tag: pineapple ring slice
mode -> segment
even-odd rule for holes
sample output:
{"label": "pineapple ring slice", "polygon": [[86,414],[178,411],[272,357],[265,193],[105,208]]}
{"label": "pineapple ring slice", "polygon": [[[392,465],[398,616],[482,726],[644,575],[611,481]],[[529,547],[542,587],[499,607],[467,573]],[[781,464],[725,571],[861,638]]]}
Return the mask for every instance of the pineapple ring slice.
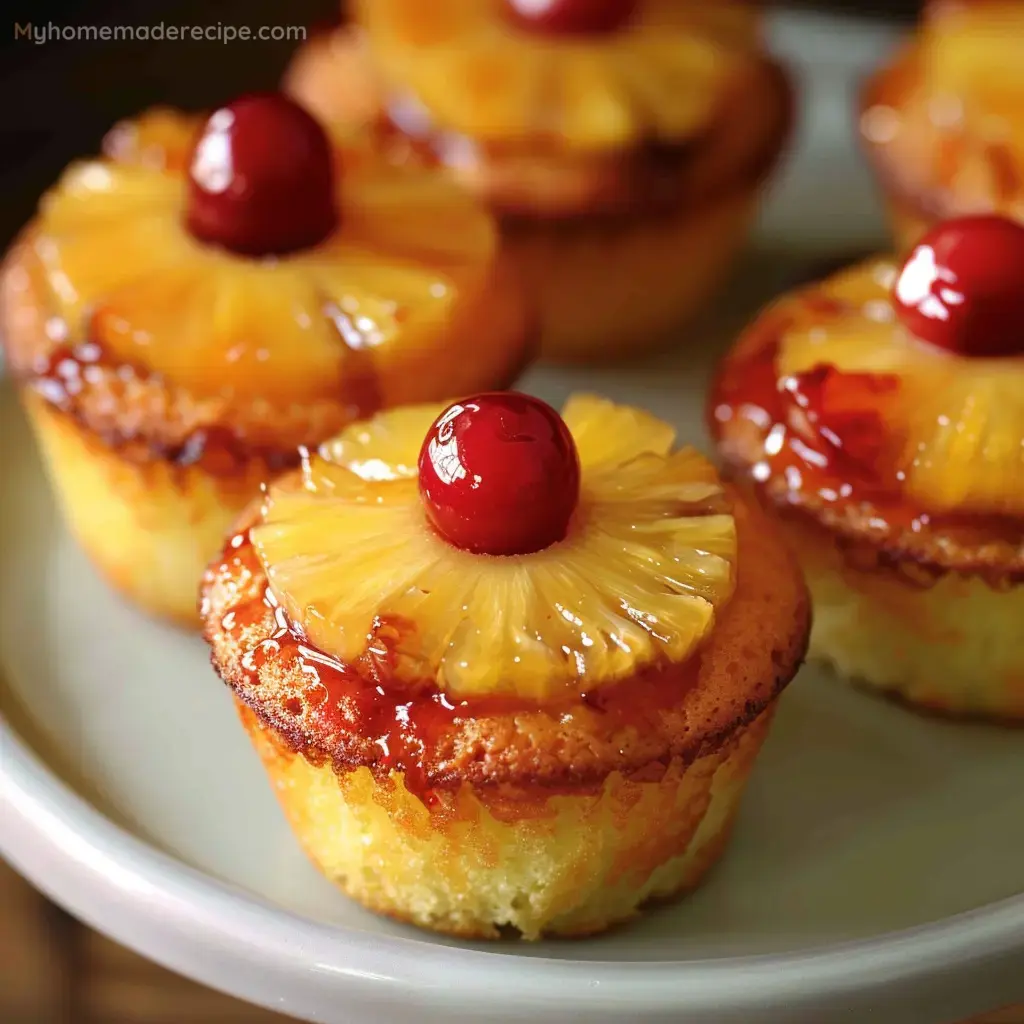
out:
{"label": "pineapple ring slice", "polygon": [[793,317],[778,349],[777,372],[786,377],[829,364],[844,373],[890,375],[898,380],[900,386],[871,410],[880,416],[892,448],[893,468],[905,494],[929,512],[1024,515],[1024,357],[989,359],[957,356],[914,339],[899,323],[888,295],[899,268],[891,261],[880,259],[843,272],[805,294],[815,299],[828,298],[838,302],[835,314],[823,320],[816,304],[798,296],[792,303]]}
{"label": "pineapple ring slice", "polygon": [[[475,347],[475,325],[469,322],[491,280],[497,235],[489,218],[440,175],[346,165],[339,190],[340,227],[320,245],[286,257],[246,259],[194,240],[182,224],[185,193],[183,173],[128,158],[126,162],[92,160],[72,166],[42,204],[33,246],[46,274],[56,315],[66,322],[70,343],[96,339],[122,362],[141,366],[195,395],[213,397],[230,384],[232,397],[245,400],[271,395],[281,406],[335,396],[348,381],[378,378],[379,402],[390,402],[406,384],[394,368],[405,361],[443,373],[445,361],[461,361],[457,353]],[[161,121],[161,143],[171,149],[167,125]],[[443,380],[425,393],[445,394]]]}
{"label": "pineapple ring slice", "polygon": [[514,27],[503,8],[503,0],[362,0],[359,13],[389,85],[415,96],[441,128],[484,140],[517,141],[539,137],[558,138],[569,146],[584,149],[624,148],[651,138],[675,143],[692,137],[712,120],[725,83],[757,53],[759,20],[751,6],[727,0],[642,0],[636,21],[621,32],[594,40],[547,38]]}
{"label": "pineapple ring slice", "polygon": [[735,580],[736,532],[729,504],[713,465],[689,447],[673,452],[674,430],[647,414],[589,396],[576,396],[566,405],[563,416],[578,446],[581,466],[581,502],[566,539],[540,552],[512,557],[480,556],[456,549],[438,536],[428,524],[419,496],[416,464],[423,437],[443,406],[425,405],[391,411],[352,426],[307,459],[302,469],[269,486],[260,522],[250,534],[277,600],[316,646],[348,663],[385,644],[394,677],[404,684],[435,684],[452,696],[511,695],[541,700],[577,695],[635,674],[646,666],[685,661],[713,627],[715,613],[731,596]]}

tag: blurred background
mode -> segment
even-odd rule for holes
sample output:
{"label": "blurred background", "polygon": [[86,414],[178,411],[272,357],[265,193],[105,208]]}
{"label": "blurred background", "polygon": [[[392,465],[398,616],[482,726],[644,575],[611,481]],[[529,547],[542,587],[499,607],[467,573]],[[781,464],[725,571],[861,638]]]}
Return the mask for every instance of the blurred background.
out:
{"label": "blurred background", "polygon": [[[0,102],[4,120],[0,162],[4,201],[0,206],[0,235],[5,246],[32,214],[38,196],[73,157],[94,152],[105,130],[116,120],[158,102],[198,110],[245,90],[274,87],[288,60],[295,42],[47,42],[44,46],[16,36],[14,25],[216,24],[300,26],[310,33],[339,19],[338,0],[289,0],[287,5],[260,0],[177,0],[158,4],[141,0],[51,0],[17,5],[0,35]],[[32,890],[0,861],[0,1024],[233,1024],[253,1024],[282,1019],[180,979],[81,926]],[[917,6],[914,0],[822,0],[786,5],[845,12],[853,16],[912,20]],[[1024,1024],[1023,1012],[1008,1012],[991,1021]]]}
{"label": "blurred background", "polygon": [[[49,184],[73,157],[94,152],[110,123],[152,104],[163,103],[196,110],[246,90],[275,86],[295,44],[287,42],[133,42],[129,41],[51,42],[41,45],[15,37],[14,24],[101,25],[133,24],[224,25],[296,25],[311,32],[340,18],[340,0],[290,0],[286,5],[262,0],[180,0],[158,3],[133,0],[52,0],[12,4],[9,23],[0,33],[0,84],[4,122],[0,172],[4,180],[4,202],[0,207],[0,236],[5,245],[31,215],[40,190]],[[840,10],[854,15],[912,19],[917,0],[820,0],[786,6]]]}

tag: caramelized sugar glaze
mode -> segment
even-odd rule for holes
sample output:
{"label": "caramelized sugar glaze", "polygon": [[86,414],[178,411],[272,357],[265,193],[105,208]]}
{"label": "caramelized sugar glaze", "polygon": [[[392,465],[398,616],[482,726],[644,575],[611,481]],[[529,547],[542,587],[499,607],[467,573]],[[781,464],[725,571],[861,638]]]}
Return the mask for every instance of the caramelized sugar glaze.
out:
{"label": "caramelized sugar glaze", "polygon": [[[33,366],[33,375],[29,380],[30,388],[53,407],[81,422],[88,397],[82,398],[83,392],[107,377],[144,389],[153,379],[143,368],[114,360],[98,342],[87,342],[78,346],[59,345]],[[297,449],[264,447],[248,442],[242,434],[225,425],[211,425],[194,428],[177,440],[152,438],[144,447],[145,454],[177,466],[197,466],[213,476],[233,475],[255,460],[263,462],[272,473],[296,466],[299,457]],[[123,451],[139,450],[135,442],[141,440],[122,424],[111,424],[109,428],[96,431],[106,446]]]}
{"label": "caramelized sugar glaze", "polygon": [[676,143],[650,140],[624,151],[571,153],[553,137],[511,141],[479,140],[434,125],[428,112],[411,97],[386,97],[371,126],[376,146],[391,162],[450,170],[510,220],[541,215],[556,219],[598,216],[652,217],[685,212],[749,189],[769,172],[792,127],[794,105],[790,80],[781,66],[766,61],[757,69],[763,94],[771,100],[767,114],[748,126],[741,91],[723,98],[716,121],[696,137]]}
{"label": "caramelized sugar glaze", "polygon": [[[621,147],[571,149],[559,135],[538,124],[528,135],[518,132],[507,138],[480,138],[437,122],[430,110],[403,86],[386,82],[375,61],[366,31],[346,26],[304,48],[289,75],[289,89],[342,132],[366,129],[378,151],[393,163],[446,169],[512,221],[519,216],[574,220],[579,217],[656,216],[694,209],[753,187],[770,171],[793,125],[793,88],[783,67],[759,56],[717,96],[711,121],[684,139],[642,139]],[[758,96],[758,108],[752,112],[750,95]]]}
{"label": "caramelized sugar glaze", "polygon": [[522,817],[541,812],[548,796],[597,792],[611,771],[639,781],[657,781],[675,760],[686,764],[717,749],[762,713],[793,674],[804,656],[809,615],[808,601],[788,556],[779,545],[764,545],[762,531],[771,531],[755,511],[739,510],[742,566],[738,591],[717,623],[711,641],[683,664],[658,666],[574,699],[540,702],[513,697],[449,698],[431,679],[414,682],[395,678],[391,645],[413,623],[377,620],[362,656],[345,664],[309,642],[301,624],[289,618],[271,591],[245,524],[229,541],[204,581],[203,616],[217,666],[236,697],[291,748],[315,764],[330,764],[341,774],[364,765],[383,783],[393,771],[432,810],[452,809],[460,785],[468,782],[493,811]]}
{"label": "caramelized sugar glaze", "polygon": [[55,410],[81,424],[111,448],[137,463],[159,459],[178,466],[199,466],[215,478],[241,475],[256,461],[274,472],[299,465],[301,445],[313,445],[348,422],[379,410],[381,402],[377,373],[368,352],[351,343],[360,332],[341,310],[327,311],[346,355],[347,372],[332,393],[281,409],[229,393],[194,395],[187,389],[173,386],[159,374],[114,352],[102,335],[112,327],[99,312],[90,318],[84,340],[74,344],[69,326],[56,314],[45,276],[32,247],[35,240],[30,233],[12,252],[2,285],[7,356],[14,376]]}
{"label": "caramelized sugar glaze", "polygon": [[796,374],[783,374],[778,367],[780,347],[797,314],[797,303],[815,316],[826,331],[830,320],[849,311],[848,305],[813,286],[773,307],[756,323],[724,363],[711,391],[709,426],[730,465],[772,503],[797,515],[801,527],[809,526],[808,517],[836,535],[850,564],[860,569],[896,570],[895,577],[913,586],[928,585],[949,570],[978,575],[997,587],[1024,582],[1024,520],[1012,515],[963,514],[931,511],[905,495],[905,475],[892,457],[881,409],[882,403],[903,401],[901,377],[890,373],[843,372],[826,362]]}

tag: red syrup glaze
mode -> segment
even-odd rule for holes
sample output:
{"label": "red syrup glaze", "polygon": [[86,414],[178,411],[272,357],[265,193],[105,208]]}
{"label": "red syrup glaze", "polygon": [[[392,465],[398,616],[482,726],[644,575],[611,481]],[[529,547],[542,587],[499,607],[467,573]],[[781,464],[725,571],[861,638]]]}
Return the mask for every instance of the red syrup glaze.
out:
{"label": "red syrup glaze", "polygon": [[[263,638],[249,645],[240,662],[244,677],[234,683],[239,697],[276,730],[290,748],[317,763],[329,761],[340,774],[365,765],[381,783],[393,772],[402,774],[405,787],[433,812],[451,813],[463,774],[446,768],[435,755],[448,737],[457,734],[467,720],[539,713],[563,724],[582,716],[592,730],[606,737],[631,728],[640,736],[665,731],[660,717],[665,709],[680,707],[698,682],[699,655],[680,666],[649,668],[629,678],[577,696],[544,703],[512,696],[450,698],[431,681],[411,682],[394,678],[394,643],[415,626],[408,622],[377,621],[364,655],[346,664],[315,646],[279,603],[268,585],[257,594],[240,597],[221,615],[221,627],[232,634],[266,624],[272,613],[273,626]],[[564,783],[517,783],[513,786],[475,786],[475,794],[496,817],[507,819],[544,816],[550,796],[597,794],[605,780],[574,780],[570,770]],[[262,567],[247,530],[229,539],[214,575],[227,579],[265,579]],[[295,692],[269,689],[260,681],[260,670],[272,662],[276,675],[298,671],[307,682]],[[667,763],[647,764],[628,775],[638,781],[658,781],[667,767]],[[701,745],[700,722],[692,724],[694,747]]]}
{"label": "red syrup glaze", "polygon": [[[907,497],[898,465],[882,413],[887,403],[901,401],[899,377],[886,374],[846,373],[825,364],[786,378],[778,373],[776,362],[788,321],[781,317],[763,325],[764,335],[739,358],[728,359],[714,384],[709,409],[712,435],[722,439],[742,423],[759,436],[763,445],[760,458],[748,464],[745,471],[757,486],[782,480],[794,505],[809,497],[814,504],[837,509],[858,504],[869,510],[873,526],[896,537],[903,532],[948,532],[963,544],[993,542],[1019,543],[1021,523],[1014,518],[954,513],[932,514]],[[809,296],[804,300],[825,323],[845,310],[842,304],[826,296]]]}
{"label": "red syrup glaze", "polygon": [[[827,502],[876,501],[898,496],[900,488],[895,468],[880,463],[886,448],[886,428],[874,402],[895,396],[899,386],[898,378],[865,374],[845,374],[825,364],[802,373],[781,378],[775,366],[785,323],[778,323],[773,337],[745,358],[728,361],[714,387],[711,416],[720,424],[742,420],[754,425],[765,440],[762,458],[749,470],[755,481],[783,478],[791,491],[813,491]],[[825,317],[837,314],[841,306],[819,298],[816,311]]]}

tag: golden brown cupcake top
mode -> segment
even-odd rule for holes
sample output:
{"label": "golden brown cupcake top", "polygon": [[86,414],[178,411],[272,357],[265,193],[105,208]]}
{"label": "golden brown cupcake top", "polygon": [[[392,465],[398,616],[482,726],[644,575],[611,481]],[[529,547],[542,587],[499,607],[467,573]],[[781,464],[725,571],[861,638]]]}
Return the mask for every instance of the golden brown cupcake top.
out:
{"label": "golden brown cupcake top", "polygon": [[865,139],[883,162],[882,170],[892,183],[932,214],[949,215],[995,210],[1024,218],[1024,8],[1011,0],[945,0],[928,4],[918,35],[890,66],[874,77],[866,90],[861,128]]}
{"label": "golden brown cupcake top", "polygon": [[[711,425],[728,459],[780,503],[801,507],[852,539],[866,539],[895,555],[936,567],[987,570],[998,576],[1024,573],[1024,336],[1015,298],[1000,304],[997,259],[989,266],[971,264],[970,243],[986,255],[1014,248],[1024,261],[1024,228],[997,217],[945,222],[924,239],[905,262],[877,258],[777,301],[746,333],[724,363],[710,403]],[[1019,292],[1020,268],[1004,273],[1003,291],[1011,296]]]}
{"label": "golden brown cupcake top", "polygon": [[[37,216],[9,260],[5,286],[8,352],[14,372],[107,436],[147,440],[166,451],[185,449],[204,428],[223,428],[246,446],[291,452],[380,407],[509,376],[525,358],[526,332],[517,295],[494,290],[496,235],[491,221],[470,199],[436,175],[372,165],[363,154],[333,154],[320,127],[293,103],[274,96],[247,98],[212,115],[198,136],[199,121],[161,110],[118,128],[107,140],[105,157],[74,164],[42,202]],[[475,332],[489,326],[496,341],[489,351],[480,351]],[[297,137],[281,150],[276,134]],[[489,293],[494,301],[486,316],[481,306]]]}
{"label": "golden brown cupcake top", "polygon": [[[716,609],[728,601],[734,583],[735,529],[728,502],[712,466],[692,449],[673,450],[674,430],[642,412],[583,396],[568,403],[560,436],[569,476],[574,476],[569,450],[578,451],[578,483],[543,476],[550,470],[516,463],[549,442],[549,427],[527,397],[498,395],[463,401],[442,426],[435,425],[443,406],[408,407],[356,425],[310,457],[301,470],[270,485],[252,539],[280,604],[320,648],[348,662],[359,657],[377,624],[404,623],[392,636],[395,673],[413,684],[427,679],[455,696],[503,693],[544,700],[608,685],[651,663],[684,661],[712,627]],[[420,449],[433,430],[436,458],[432,469]],[[490,449],[474,447],[492,429],[499,439]],[[435,488],[425,494],[424,474],[430,472]],[[437,512],[437,490],[447,495]]]}
{"label": "golden brown cupcake top", "polygon": [[[269,489],[261,509],[254,509],[206,576],[203,611],[216,662],[237,696],[309,756],[331,759],[338,766],[401,770],[419,791],[460,783],[599,784],[612,771],[635,772],[710,752],[758,714],[793,675],[803,655],[808,614],[803,584],[788,555],[758,515],[738,506],[705,460],[689,449],[674,450],[672,428],[646,414],[585,395],[570,399],[563,422],[578,453],[578,502],[562,506],[551,466],[564,465],[564,437],[522,397],[505,393],[492,420],[516,493],[502,492],[516,513],[503,522],[486,514],[488,482],[478,441],[467,440],[462,417],[485,416],[489,395],[442,407],[409,407],[355,425]],[[516,446],[556,448],[536,479],[516,463]],[[439,473],[462,497],[439,497],[423,483]],[[536,486],[552,487],[549,503],[539,508]],[[490,554],[510,537],[515,554]],[[555,536],[540,550],[520,550]]]}

